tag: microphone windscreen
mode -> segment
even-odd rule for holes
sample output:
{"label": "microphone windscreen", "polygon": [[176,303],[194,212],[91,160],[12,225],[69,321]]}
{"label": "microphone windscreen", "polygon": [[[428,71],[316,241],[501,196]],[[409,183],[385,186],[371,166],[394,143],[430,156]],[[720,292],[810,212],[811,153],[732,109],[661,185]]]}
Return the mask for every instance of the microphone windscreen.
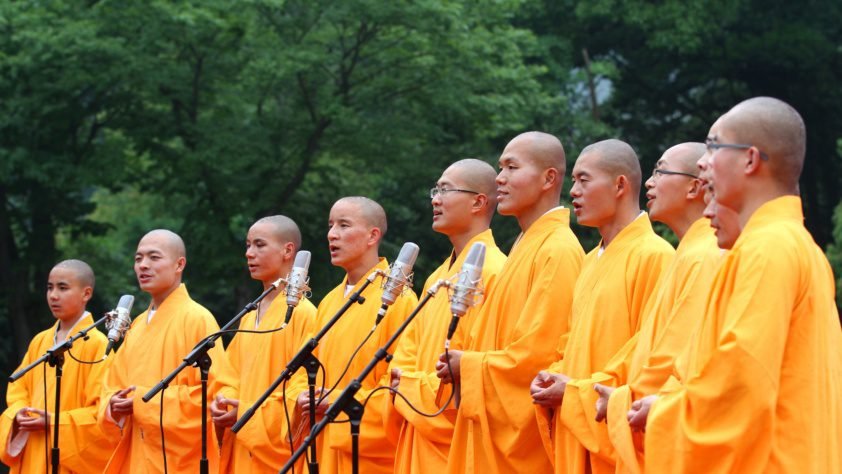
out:
{"label": "microphone windscreen", "polygon": [[311,258],[311,251],[302,250],[297,252],[294,262],[294,267],[298,267],[306,269],[309,269]]}

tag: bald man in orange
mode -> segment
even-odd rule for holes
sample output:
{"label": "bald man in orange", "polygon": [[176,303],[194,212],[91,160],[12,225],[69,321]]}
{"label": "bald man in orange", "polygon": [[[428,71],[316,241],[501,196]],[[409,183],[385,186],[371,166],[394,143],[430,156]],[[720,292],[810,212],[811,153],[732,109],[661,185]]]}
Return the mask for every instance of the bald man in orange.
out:
{"label": "bald man in orange", "polygon": [[779,99],[760,97],[743,101],[721,117],[710,129],[707,144],[716,204],[732,209],[738,216],[742,231],[719,269],[710,291],[703,324],[688,348],[687,362],[670,381],[670,389],[634,402],[631,418],[645,418],[645,472],[763,473],[772,472],[838,472],[842,459],[842,337],[834,297],[834,281],[828,262],[804,226],[798,182],[805,157],[806,135],[804,123],[797,111]]}
{"label": "bald man in orange", "polygon": [[550,363],[556,356],[557,341],[568,332],[572,291],[583,257],[582,249],[569,227],[569,209],[558,206],[566,167],[564,148],[556,137],[542,132],[527,132],[512,139],[500,155],[497,181],[498,213],[515,217],[522,231],[460,350],[450,350],[449,359],[453,374],[452,379],[443,354],[442,361],[437,367],[439,377],[446,383],[456,382],[461,397],[447,467],[449,473],[480,472],[484,473],[547,472],[551,469],[550,460],[542,449],[528,390],[533,374]]}

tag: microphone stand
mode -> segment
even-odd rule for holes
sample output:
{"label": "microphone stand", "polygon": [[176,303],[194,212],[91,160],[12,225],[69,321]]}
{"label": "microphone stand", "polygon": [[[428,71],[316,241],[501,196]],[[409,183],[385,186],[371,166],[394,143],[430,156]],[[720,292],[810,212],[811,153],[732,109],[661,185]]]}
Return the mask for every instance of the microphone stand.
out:
{"label": "microphone stand", "polygon": [[[381,270],[375,270],[366,279],[362,286],[357,291],[353,293],[326,325],[312,338],[306,342],[296,355],[288,362],[286,367],[261,396],[240,418],[231,428],[232,432],[237,433],[253,416],[256,410],[277,388],[283,382],[290,379],[295,372],[304,365],[307,372],[310,410],[310,426],[315,426],[315,385],[320,361],[314,356],[313,352],[327,332],[332,328],[350,307],[354,303],[363,304],[366,299],[360,295],[378,277],[385,273]],[[310,460],[308,467],[310,474],[317,474],[319,469],[316,454],[316,443],[311,443],[310,448]]]}
{"label": "microphone stand", "polygon": [[278,279],[252,302],[246,304],[244,308],[217,332],[200,341],[188,355],[183,359],[182,363],[143,396],[142,400],[147,403],[159,392],[165,389],[182,370],[189,366],[195,366],[200,368],[202,400],[202,419],[201,428],[202,432],[201,445],[200,474],[209,474],[209,467],[207,455],[207,416],[208,377],[210,368],[213,363],[208,351],[215,346],[215,341],[235,324],[246,314],[257,309],[258,303],[279,286],[283,279]]}
{"label": "microphone stand", "polygon": [[[378,363],[384,360],[390,361],[392,356],[387,352],[391,345],[396,341],[418,313],[435,294],[441,286],[450,285],[446,280],[438,280],[426,293],[422,300],[385,344],[384,346],[378,349],[373,358],[356,379],[354,378],[325,413],[323,419],[311,429],[310,433],[280,471],[282,474],[288,472],[296,462],[310,446],[314,446],[317,436],[326,428],[327,424],[333,422],[340,413],[344,412],[349,416],[352,440],[352,474],[359,474],[359,438],[361,421],[364,414],[364,407],[354,396],[361,388],[362,382],[374,369]],[[315,411],[311,407],[311,414]]]}
{"label": "microphone stand", "polygon": [[33,362],[10,376],[8,381],[13,382],[19,379],[25,374],[42,363],[46,362],[51,366],[56,368],[56,379],[54,409],[53,436],[53,446],[51,450],[51,465],[53,474],[58,474],[60,465],[59,431],[60,411],[61,377],[63,373],[64,353],[70,350],[74,342],[80,338],[89,339],[88,332],[95,328],[96,326],[110,318],[110,313],[87,327],[81,330],[69,339],[59,342],[50,349],[43,355]]}

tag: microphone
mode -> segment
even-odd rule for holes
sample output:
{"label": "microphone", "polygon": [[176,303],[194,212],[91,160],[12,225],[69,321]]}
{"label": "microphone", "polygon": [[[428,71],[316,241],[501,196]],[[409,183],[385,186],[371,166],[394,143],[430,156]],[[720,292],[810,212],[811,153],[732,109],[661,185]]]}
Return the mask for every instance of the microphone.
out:
{"label": "microphone", "polygon": [[284,326],[288,324],[291,318],[293,310],[298,304],[303,294],[309,291],[308,281],[308,271],[311,259],[311,252],[304,250],[297,252],[292,269],[287,279],[286,294],[286,299],[288,307],[285,317]]}
{"label": "microphone", "polygon": [[396,260],[391,266],[390,272],[383,284],[382,304],[377,316],[375,326],[382,320],[389,306],[394,303],[402,291],[405,285],[409,284],[411,287],[411,281],[412,269],[419,253],[419,246],[412,242],[407,242],[403,246]]}
{"label": "microphone", "polygon": [[135,297],[131,295],[123,295],[120,299],[116,309],[109,313],[111,317],[108,322],[107,326],[109,329],[107,336],[108,342],[105,352],[104,358],[108,356],[110,352],[114,349],[115,344],[120,341],[128,330],[131,323],[131,311]]}
{"label": "microphone", "polygon": [[450,301],[450,307],[452,315],[452,319],[448,331],[446,343],[446,347],[449,347],[449,342],[455,332],[460,318],[465,315],[469,308],[476,304],[477,297],[482,294],[481,285],[481,279],[486,249],[485,245],[480,242],[475,242],[470,249],[468,254],[461,268],[456,282],[452,287],[453,289]]}

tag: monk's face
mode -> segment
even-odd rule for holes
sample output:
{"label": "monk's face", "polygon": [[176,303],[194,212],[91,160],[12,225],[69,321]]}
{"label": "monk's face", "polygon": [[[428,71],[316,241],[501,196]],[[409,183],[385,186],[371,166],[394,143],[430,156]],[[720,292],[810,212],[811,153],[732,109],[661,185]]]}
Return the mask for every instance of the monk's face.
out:
{"label": "monk's face", "polygon": [[647,201],[646,205],[649,210],[651,219],[669,224],[677,217],[683,214],[688,195],[698,184],[694,174],[688,173],[680,167],[681,159],[680,153],[687,151],[679,149],[668,150],[657,163],[652,175],[645,183]]}
{"label": "monk's face", "polygon": [[356,203],[346,200],[340,200],[335,203],[330,212],[328,224],[329,229],[327,234],[331,259],[331,263],[348,271],[357,268],[364,259],[371,246],[376,244],[376,236],[371,225],[365,220],[361,210]]}
{"label": "monk's face", "polygon": [[599,227],[610,223],[616,213],[617,201],[617,190],[615,178],[599,166],[599,154],[594,151],[578,157],[572,173],[573,183],[570,193],[573,200],[573,208],[579,224],[591,227]]}
{"label": "monk's face", "polygon": [[263,281],[275,281],[285,273],[285,262],[284,257],[286,252],[285,243],[278,237],[277,232],[272,224],[264,222],[254,224],[249,230],[246,240],[246,250],[245,255],[250,275],[253,279]]}
{"label": "monk's face", "polygon": [[154,296],[166,293],[179,284],[182,272],[186,263],[186,259],[175,252],[165,236],[155,233],[144,236],[139,243],[135,256],[134,268],[141,290]]}
{"label": "monk's face", "polygon": [[722,249],[731,249],[739,236],[740,232],[739,218],[736,212],[718,203],[712,192],[707,192],[705,199],[707,204],[704,212],[704,216],[710,219],[710,226],[714,228],[718,247]]}
{"label": "monk's face", "polygon": [[502,215],[519,216],[530,211],[541,198],[541,187],[545,180],[544,174],[548,171],[539,165],[535,159],[530,156],[529,142],[521,137],[511,141],[504,150],[498,162],[500,171],[496,179],[497,185],[498,212]]}
{"label": "monk's face", "polygon": [[[714,148],[710,147],[701,160],[708,159],[705,163],[709,169],[704,175],[713,187],[714,194],[719,205],[723,205],[732,209],[739,209],[742,201],[745,184],[741,171],[744,167],[747,155],[746,150],[733,148]],[[726,117],[723,116],[712,125],[705,143],[709,145],[722,144],[740,144],[739,140],[728,127]]]}
{"label": "monk's face", "polygon": [[466,191],[473,191],[463,177],[463,171],[458,168],[449,167],[445,171],[437,182],[436,187],[439,191],[437,195],[431,199],[433,217],[432,228],[437,232],[447,235],[452,235],[464,232],[469,228],[472,218],[471,210],[475,203],[478,194]]}
{"label": "monk's face", "polygon": [[88,301],[92,295],[92,288],[81,283],[73,269],[57,267],[50,272],[48,279],[46,297],[50,310],[55,318],[62,321],[73,321],[82,314]]}

